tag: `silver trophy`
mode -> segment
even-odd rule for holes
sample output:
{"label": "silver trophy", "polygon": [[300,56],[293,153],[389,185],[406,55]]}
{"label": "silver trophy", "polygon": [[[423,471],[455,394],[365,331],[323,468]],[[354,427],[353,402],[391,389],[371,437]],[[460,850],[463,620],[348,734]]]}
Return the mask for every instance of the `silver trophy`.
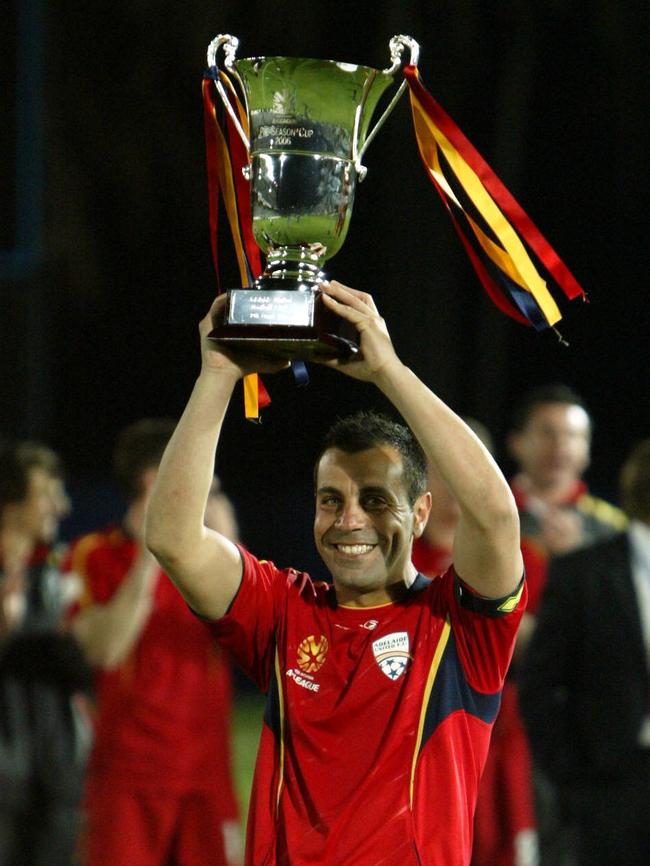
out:
{"label": "silver trophy", "polygon": [[[381,98],[402,68],[405,48],[409,51],[408,64],[417,65],[419,46],[411,37],[399,35],[389,40],[391,66],[384,70],[327,60],[286,57],[259,57],[236,59],[238,38],[220,34],[209,45],[207,63],[215,78],[215,86],[245,146],[249,164],[242,169],[250,187],[253,238],[266,257],[266,269],[250,288],[229,289],[226,307],[216,320],[210,338],[233,348],[288,358],[345,357],[358,351],[356,330],[325,307],[318,288],[325,278],[322,265],[340,249],[347,234],[357,182],[363,180],[367,171],[362,162],[365,151],[405,90],[404,80],[370,132],[370,122]],[[249,140],[225,88],[237,92],[246,113],[250,135]]]}

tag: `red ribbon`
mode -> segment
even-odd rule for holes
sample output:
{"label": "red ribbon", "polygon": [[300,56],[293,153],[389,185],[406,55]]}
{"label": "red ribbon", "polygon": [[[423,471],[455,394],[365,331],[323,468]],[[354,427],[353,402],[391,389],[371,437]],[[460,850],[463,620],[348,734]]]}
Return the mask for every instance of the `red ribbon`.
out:
{"label": "red ribbon", "polygon": [[404,72],[408,85],[416,94],[424,109],[477,175],[504,214],[520,234],[525,243],[533,250],[560,288],[568,298],[585,297],[584,290],[536,226],[490,167],[455,123],[420,82],[416,66],[406,66]]}

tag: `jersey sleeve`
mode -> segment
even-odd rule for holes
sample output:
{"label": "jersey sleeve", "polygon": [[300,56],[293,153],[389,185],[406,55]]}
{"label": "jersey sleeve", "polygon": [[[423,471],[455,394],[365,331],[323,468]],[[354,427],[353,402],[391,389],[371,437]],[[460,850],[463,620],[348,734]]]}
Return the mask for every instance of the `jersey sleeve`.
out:
{"label": "jersey sleeve", "polygon": [[274,657],[276,633],[288,587],[293,582],[296,573],[290,570],[280,570],[271,562],[257,559],[239,545],[243,566],[242,582],[227,613],[219,620],[207,623],[210,630],[246,674],[265,692],[268,688]]}
{"label": "jersey sleeve", "polygon": [[501,690],[512,657],[518,628],[526,606],[527,590],[523,576],[514,593],[501,599],[490,599],[482,597],[450,569],[442,578],[444,582],[443,594],[448,606],[448,614],[461,661],[469,684],[479,692],[488,694]]}

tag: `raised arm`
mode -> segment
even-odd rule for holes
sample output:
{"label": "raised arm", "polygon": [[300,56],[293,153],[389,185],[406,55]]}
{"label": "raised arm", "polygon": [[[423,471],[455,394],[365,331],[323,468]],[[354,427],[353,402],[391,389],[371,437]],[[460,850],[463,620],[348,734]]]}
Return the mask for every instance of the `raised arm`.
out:
{"label": "raised arm", "polygon": [[226,299],[221,295],[200,325],[202,356],[201,371],[184,412],[163,456],[147,511],[145,538],[147,545],[193,609],[199,614],[216,619],[225,613],[237,592],[242,572],[241,558],[235,545],[224,536],[204,525],[204,514],[213,476],[216,448],[224,417],[235,385],[248,371],[265,369],[272,372],[287,365],[283,362],[269,362],[266,366],[258,359],[238,355],[236,362],[207,339],[211,326],[211,316]]}
{"label": "raised arm", "polygon": [[427,456],[457,499],[461,515],[454,542],[454,563],[457,573],[482,596],[497,598],[504,597],[514,590],[523,572],[519,543],[519,523],[517,510],[510,489],[492,457],[477,437],[460,418],[402,363],[396,354],[385,324],[377,311],[371,296],[333,282],[324,288],[326,304],[357,327],[361,342],[361,359],[345,363],[337,361],[328,364],[355,378],[373,382],[395,406],[417,437]]}

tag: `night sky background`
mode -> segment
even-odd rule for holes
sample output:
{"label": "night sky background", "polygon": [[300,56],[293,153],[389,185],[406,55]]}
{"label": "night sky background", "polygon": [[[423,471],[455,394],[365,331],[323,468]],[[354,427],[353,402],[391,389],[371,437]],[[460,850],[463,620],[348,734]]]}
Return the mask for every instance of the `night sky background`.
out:
{"label": "night sky background", "polygon": [[[197,324],[211,302],[216,287],[210,254],[200,87],[207,45],[217,33],[233,33],[241,39],[238,55],[315,56],[384,68],[389,64],[388,40],[397,32],[412,35],[421,45],[420,71],[425,84],[518,199],[586,289],[590,303],[563,301],[560,329],[570,346],[510,321],[488,302],[419,159],[406,95],[367,153],[368,178],[358,189],[345,248],[327,265],[330,276],[373,293],[402,359],[454,409],[484,422],[495,437],[499,461],[511,472],[504,444],[513,405],[530,386],[562,380],[583,395],[595,418],[593,464],[588,477],[594,491],[615,500],[617,470],[633,442],[650,435],[648,339],[650,320],[648,297],[648,15],[641,2],[539,0],[342,3],[252,2],[192,3],[14,0],[10,3],[8,48],[2,53],[2,223],[0,239],[0,434],[41,438],[61,452],[67,465],[76,512],[64,529],[68,537],[119,516],[120,503],[110,484],[110,455],[115,435],[124,424],[146,415],[179,416],[199,368]],[[245,421],[239,391],[229,413],[217,468],[239,511],[244,540],[254,552],[284,564],[318,570],[311,548],[311,460],[321,433],[334,417],[362,406],[385,408],[378,391],[313,365],[309,387],[298,389],[288,372],[265,380],[273,401],[260,426]],[[221,255],[223,284],[240,285],[228,244]]]}

